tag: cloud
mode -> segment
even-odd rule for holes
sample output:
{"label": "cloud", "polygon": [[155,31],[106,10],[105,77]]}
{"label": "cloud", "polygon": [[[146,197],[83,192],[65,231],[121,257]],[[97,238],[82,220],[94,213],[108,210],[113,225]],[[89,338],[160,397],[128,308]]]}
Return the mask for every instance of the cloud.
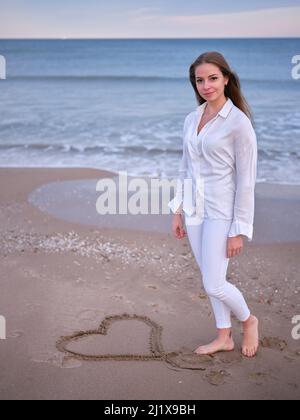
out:
{"label": "cloud", "polygon": [[[159,16],[158,14],[161,10],[161,8],[155,7],[147,7],[149,8],[144,7],[146,8],[142,8],[131,10],[130,9],[127,13],[135,17],[149,16],[149,15],[153,17],[158,16]],[[153,14],[155,15],[152,15]]]}
{"label": "cloud", "polygon": [[300,7],[285,7],[281,8],[260,10],[243,12],[231,12],[218,14],[194,15],[186,16],[170,15],[166,16],[150,15],[142,16],[137,20],[141,23],[150,25],[154,24],[156,28],[164,28],[166,32],[176,34],[179,36],[202,37],[210,38],[221,37],[235,37],[239,36],[244,37],[278,36],[279,37],[292,36],[296,37],[300,36],[300,27],[299,23],[300,17]]}
{"label": "cloud", "polygon": [[[21,5],[13,11],[8,8],[2,11],[0,17],[0,38],[58,38],[65,36],[72,38],[191,38],[275,37],[300,37],[300,6],[294,7],[267,8],[262,10],[242,11],[230,11],[222,12],[218,11],[213,14],[205,9],[200,8],[197,2],[196,14],[191,12],[191,7],[184,10],[190,15],[176,14],[179,8],[173,7],[168,7],[169,3],[162,5],[157,2],[152,3],[152,7],[138,7],[134,8],[135,0],[131,0],[131,5],[126,9],[118,6],[117,2],[112,2],[111,6],[99,6],[98,2],[91,3],[89,8],[82,4],[80,7],[55,9],[53,3],[47,13],[43,6],[28,8],[25,3]],[[207,11],[200,15],[198,9]],[[162,7],[155,7],[158,3]],[[255,5],[257,0],[252,0]]]}

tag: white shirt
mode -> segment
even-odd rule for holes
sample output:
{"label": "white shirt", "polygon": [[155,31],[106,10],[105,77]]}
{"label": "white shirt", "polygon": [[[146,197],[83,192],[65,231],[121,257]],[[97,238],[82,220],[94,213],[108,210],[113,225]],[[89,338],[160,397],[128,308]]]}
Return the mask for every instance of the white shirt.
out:
{"label": "white shirt", "polygon": [[206,102],[199,106],[185,118],[183,132],[183,149],[182,158],[179,165],[179,174],[175,198],[168,203],[168,207],[175,213],[182,209],[187,216],[200,215],[202,222],[204,218],[233,220],[228,236],[245,235],[251,242],[253,234],[254,206],[254,196],[257,168],[257,141],[255,132],[251,122],[246,114],[233,104],[232,99],[228,98],[226,102],[218,114],[205,125],[197,137],[197,130],[207,103]]}

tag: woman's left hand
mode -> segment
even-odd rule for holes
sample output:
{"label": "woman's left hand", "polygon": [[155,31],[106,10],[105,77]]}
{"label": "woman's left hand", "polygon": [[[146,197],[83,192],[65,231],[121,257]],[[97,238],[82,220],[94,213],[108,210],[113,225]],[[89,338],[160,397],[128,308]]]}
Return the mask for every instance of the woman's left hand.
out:
{"label": "woman's left hand", "polygon": [[227,242],[227,258],[230,258],[236,256],[240,254],[243,248],[243,235],[239,235],[235,237],[228,237]]}

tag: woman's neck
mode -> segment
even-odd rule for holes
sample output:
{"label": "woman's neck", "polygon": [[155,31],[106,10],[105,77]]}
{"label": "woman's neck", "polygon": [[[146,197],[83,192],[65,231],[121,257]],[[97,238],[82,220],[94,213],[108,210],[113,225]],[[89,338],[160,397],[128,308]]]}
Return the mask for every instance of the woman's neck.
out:
{"label": "woman's neck", "polygon": [[211,115],[218,113],[222,108],[227,101],[227,98],[224,96],[219,99],[215,101],[211,102],[207,101],[207,112]]}

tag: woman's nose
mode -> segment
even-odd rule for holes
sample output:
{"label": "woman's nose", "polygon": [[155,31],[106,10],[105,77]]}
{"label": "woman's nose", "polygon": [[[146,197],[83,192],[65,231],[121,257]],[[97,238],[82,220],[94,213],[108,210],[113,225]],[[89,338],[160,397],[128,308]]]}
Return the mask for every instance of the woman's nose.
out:
{"label": "woman's nose", "polygon": [[205,81],[207,82],[204,82],[204,89],[205,91],[209,90],[210,86],[210,82],[209,81]]}

